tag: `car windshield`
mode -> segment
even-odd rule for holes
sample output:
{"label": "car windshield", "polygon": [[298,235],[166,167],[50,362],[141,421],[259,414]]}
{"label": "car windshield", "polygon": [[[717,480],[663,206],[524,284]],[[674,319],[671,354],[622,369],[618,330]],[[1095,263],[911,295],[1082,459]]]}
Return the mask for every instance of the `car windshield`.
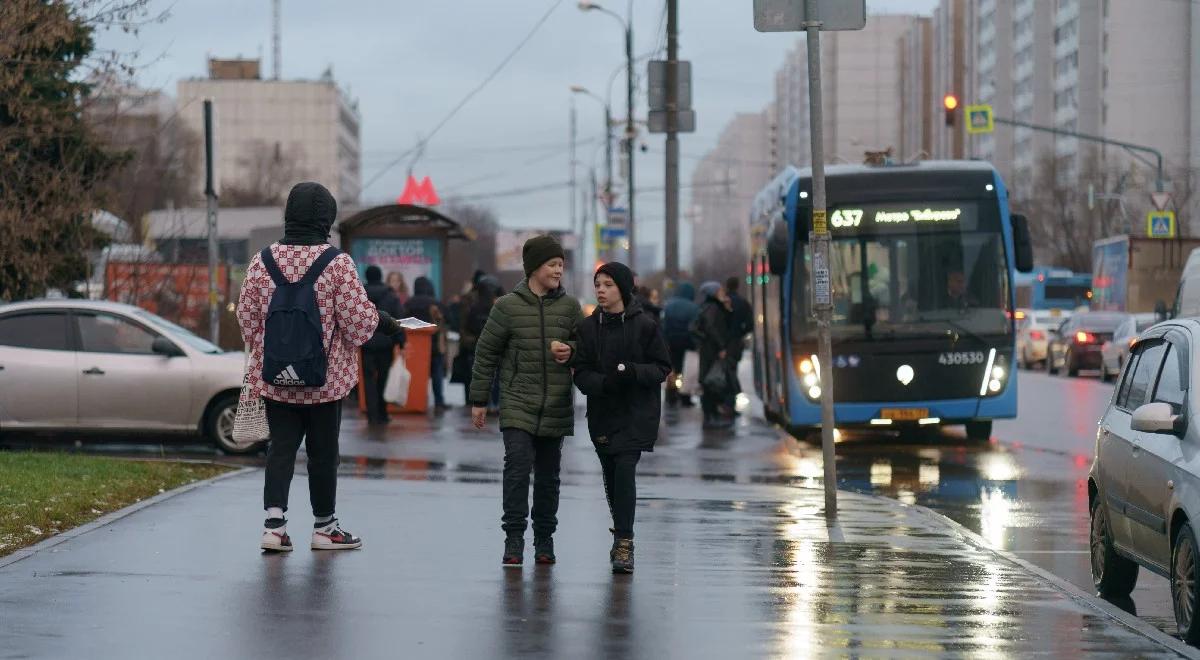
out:
{"label": "car windshield", "polygon": [[1136,332],[1140,333],[1150,328],[1158,322],[1157,318],[1153,316],[1149,316],[1147,317],[1138,317],[1136,320]]}
{"label": "car windshield", "polygon": [[[1002,240],[998,231],[945,231],[839,236],[836,232],[831,242],[830,269],[834,308],[832,333],[835,339],[876,340],[915,336],[944,335],[948,330],[968,335],[1010,334],[1008,276]],[[803,268],[795,268],[797,280],[793,328],[795,341],[816,337],[816,325],[804,281],[811,277],[812,248],[804,242],[796,252]]]}
{"label": "car windshield", "polygon": [[177,339],[197,350],[209,354],[220,354],[226,352],[218,346],[196,335],[190,331],[157,315],[144,310],[139,310],[134,314],[142,319],[166,328],[173,338]]}

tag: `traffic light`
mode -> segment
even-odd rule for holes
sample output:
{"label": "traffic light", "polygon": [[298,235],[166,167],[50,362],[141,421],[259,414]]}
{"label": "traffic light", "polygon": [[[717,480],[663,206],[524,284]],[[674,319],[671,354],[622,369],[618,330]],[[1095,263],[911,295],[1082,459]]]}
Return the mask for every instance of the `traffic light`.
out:
{"label": "traffic light", "polygon": [[943,99],[943,103],[945,114],[945,125],[951,127],[955,126],[957,110],[959,106],[959,102],[957,96],[953,94],[946,94]]}

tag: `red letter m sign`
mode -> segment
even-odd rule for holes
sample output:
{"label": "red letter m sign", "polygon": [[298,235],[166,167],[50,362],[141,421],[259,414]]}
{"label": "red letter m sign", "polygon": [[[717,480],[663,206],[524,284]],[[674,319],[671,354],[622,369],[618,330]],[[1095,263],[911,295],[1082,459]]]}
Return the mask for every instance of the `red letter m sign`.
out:
{"label": "red letter m sign", "polygon": [[438,205],[440,200],[434,187],[428,175],[422,179],[419,184],[414,176],[409,175],[405,188],[403,192],[397,201],[398,204],[432,206]]}

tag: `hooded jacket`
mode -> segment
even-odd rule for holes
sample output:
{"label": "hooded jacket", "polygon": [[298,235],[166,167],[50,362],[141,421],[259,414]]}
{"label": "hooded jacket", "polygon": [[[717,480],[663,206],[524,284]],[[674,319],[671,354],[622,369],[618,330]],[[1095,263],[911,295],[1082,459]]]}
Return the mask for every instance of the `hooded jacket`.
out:
{"label": "hooded jacket", "polygon": [[[402,318],[404,314],[404,308],[394,290],[384,282],[369,282],[364,286],[369,300],[377,309],[396,319]],[[403,331],[389,337],[382,328],[377,328],[369,341],[362,347],[367,350],[384,352],[392,350],[394,346],[404,347],[407,338]]]}
{"label": "hooded jacket", "polygon": [[684,346],[690,348],[692,340],[690,330],[692,323],[699,315],[699,306],[694,302],[695,294],[694,286],[687,282],[682,282],[677,285],[675,292],[665,305],[663,314],[664,334],[669,344],[673,346]]}
{"label": "hooded jacket", "polygon": [[413,294],[405,304],[406,311],[409,315],[426,322],[437,324],[439,329],[432,342],[433,355],[441,355],[441,332],[440,327],[444,322],[439,310],[439,303],[435,296],[435,291],[432,281],[423,275],[415,279],[413,290]]}
{"label": "hooded jacket", "polygon": [[571,367],[557,363],[550,352],[550,343],[555,340],[573,345],[576,329],[582,318],[580,304],[560,287],[541,298],[531,291],[523,280],[514,290],[496,301],[476,342],[469,400],[476,407],[487,406],[493,377],[499,370],[501,394],[500,428],[516,428],[539,437],[562,437],[574,435],[574,409],[571,396]]}
{"label": "hooded jacket", "polygon": [[668,349],[658,322],[635,300],[628,303],[622,314],[609,314],[599,308],[579,326],[574,382],[587,397],[587,414],[589,431],[597,451],[607,453],[635,450],[652,451],[658,436],[661,416],[661,387],[671,369]]}

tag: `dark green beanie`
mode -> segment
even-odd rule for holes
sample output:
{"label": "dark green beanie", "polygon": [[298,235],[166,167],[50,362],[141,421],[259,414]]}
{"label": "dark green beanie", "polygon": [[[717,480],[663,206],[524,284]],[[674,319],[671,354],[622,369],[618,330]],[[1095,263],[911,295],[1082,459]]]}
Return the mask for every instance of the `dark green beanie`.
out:
{"label": "dark green beanie", "polygon": [[552,235],[540,235],[526,241],[523,247],[523,264],[526,277],[528,277],[545,263],[555,258],[565,258],[565,253],[563,247]]}

